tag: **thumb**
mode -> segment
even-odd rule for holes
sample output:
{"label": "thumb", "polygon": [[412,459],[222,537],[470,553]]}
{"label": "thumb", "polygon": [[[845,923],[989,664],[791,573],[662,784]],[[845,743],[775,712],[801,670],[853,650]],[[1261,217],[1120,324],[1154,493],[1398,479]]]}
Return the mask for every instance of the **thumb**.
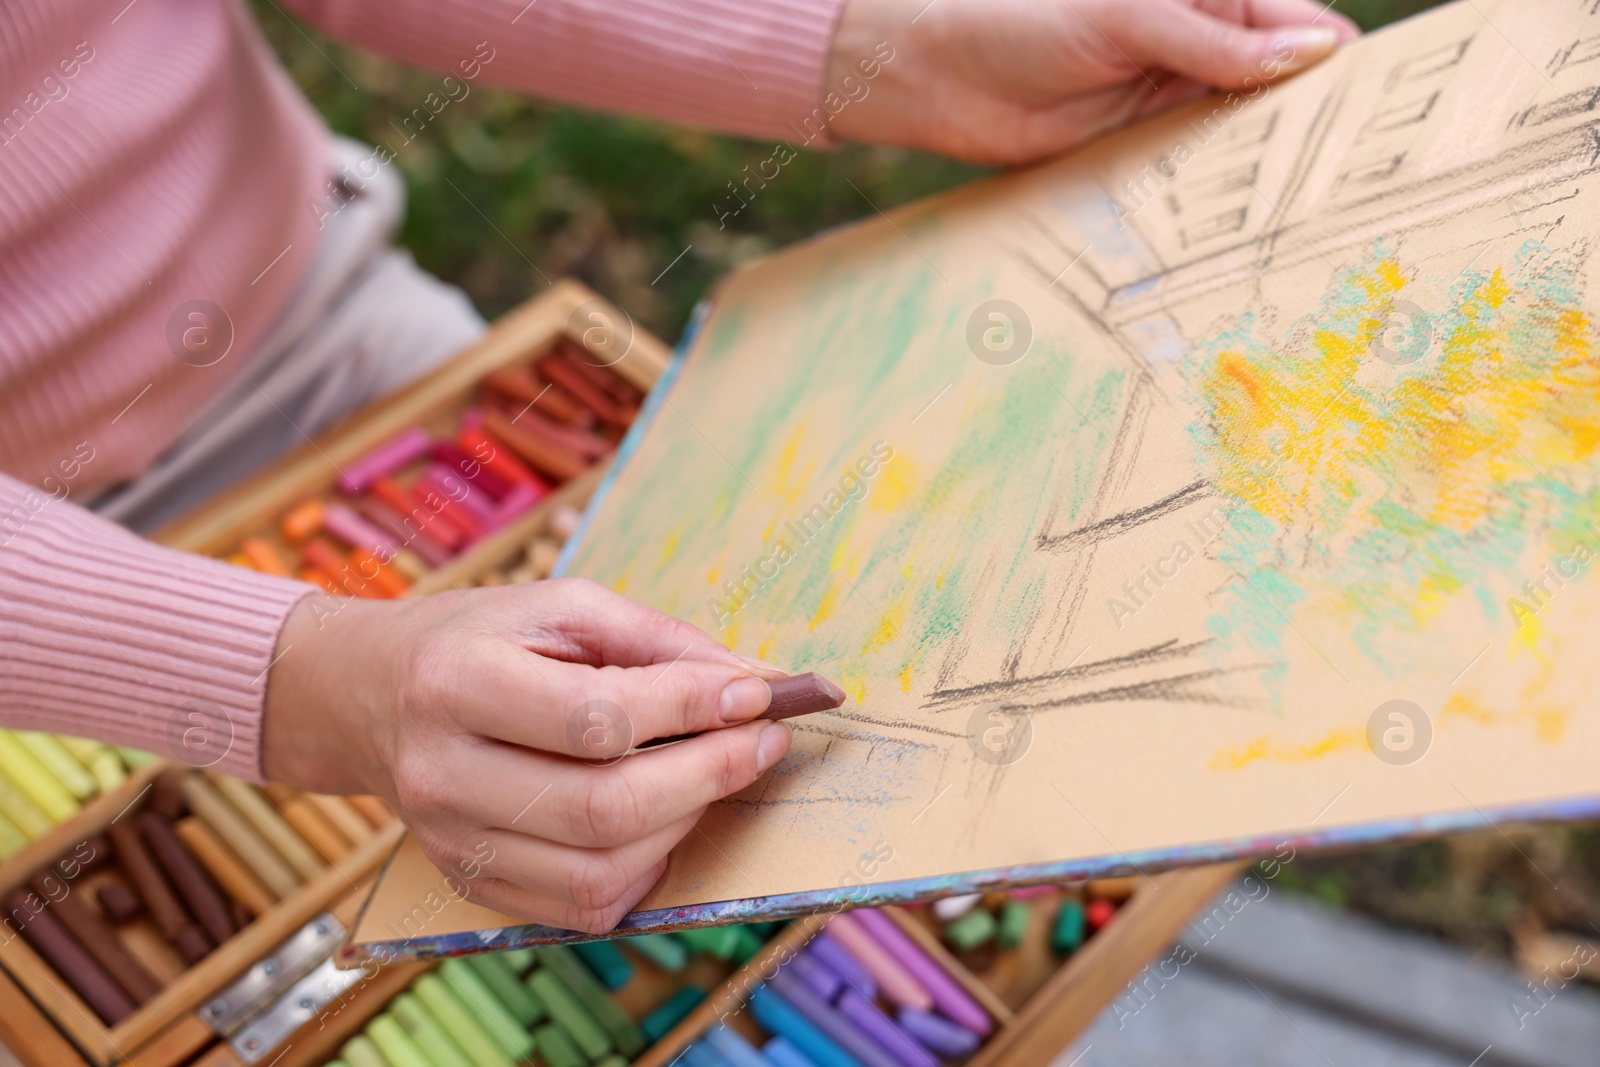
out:
{"label": "thumb", "polygon": [[1218,89],[1237,89],[1256,82],[1265,82],[1291,74],[1324,60],[1337,46],[1340,32],[1332,26],[1283,26],[1261,29],[1245,27],[1192,8],[1183,3],[1129,5],[1134,16],[1121,25],[1125,39],[1118,42],[1136,64],[1174,72]]}

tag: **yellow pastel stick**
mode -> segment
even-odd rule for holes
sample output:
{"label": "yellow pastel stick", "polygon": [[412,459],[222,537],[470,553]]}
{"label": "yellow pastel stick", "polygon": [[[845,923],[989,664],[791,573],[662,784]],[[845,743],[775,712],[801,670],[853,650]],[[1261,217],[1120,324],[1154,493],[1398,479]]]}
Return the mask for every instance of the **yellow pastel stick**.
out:
{"label": "yellow pastel stick", "polygon": [[0,729],[0,768],[55,822],[62,822],[76,812],[79,806],[71,794],[21,742],[12,731]]}
{"label": "yellow pastel stick", "polygon": [[317,877],[328,865],[268,800],[249,783],[226,775],[209,774],[210,781],[224,797],[301,877],[308,880]]}
{"label": "yellow pastel stick", "polygon": [[137,749],[118,746],[116,750],[121,756],[125,764],[130,770],[137,769],[157,758],[150,753]]}
{"label": "yellow pastel stick", "polygon": [[24,846],[29,839],[14,822],[0,813],[0,859],[10,856]]}
{"label": "yellow pastel stick", "polygon": [[97,783],[82,763],[52,734],[34,731],[16,731],[16,738],[67,790],[77,800],[82,801],[94,796],[98,790]]}
{"label": "yellow pastel stick", "polygon": [[7,775],[0,771],[0,813],[21,830],[25,837],[31,839],[39,837],[49,831],[53,824],[49,816]]}
{"label": "yellow pastel stick", "polygon": [[109,792],[126,780],[127,770],[121,758],[111,746],[100,742],[68,735],[55,735],[58,739],[78,761],[88,768],[102,792]]}

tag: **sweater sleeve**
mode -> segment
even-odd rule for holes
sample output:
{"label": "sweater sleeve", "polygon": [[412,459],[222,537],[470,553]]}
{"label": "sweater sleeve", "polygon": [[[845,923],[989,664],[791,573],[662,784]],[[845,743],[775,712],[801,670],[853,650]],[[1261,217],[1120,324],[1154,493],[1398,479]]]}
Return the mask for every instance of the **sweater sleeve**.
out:
{"label": "sweater sleeve", "polygon": [[155,545],[76,506],[0,474],[0,723],[8,727],[76,734],[259,780],[261,723],[267,673],[284,618],[311,587]]}
{"label": "sweater sleeve", "polygon": [[804,124],[821,102],[832,40],[845,0],[286,0],[287,5],[336,38],[426,67],[479,78],[482,82],[599,110],[627,112],[754,137],[806,138]]}

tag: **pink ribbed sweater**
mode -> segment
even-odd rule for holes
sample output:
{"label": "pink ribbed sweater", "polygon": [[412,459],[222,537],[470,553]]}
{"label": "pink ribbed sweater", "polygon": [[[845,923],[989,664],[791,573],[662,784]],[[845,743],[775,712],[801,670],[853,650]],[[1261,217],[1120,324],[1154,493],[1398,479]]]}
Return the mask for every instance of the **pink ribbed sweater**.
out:
{"label": "pink ribbed sweater", "polygon": [[[74,506],[74,497],[136,476],[171,443],[197,410],[240,372],[294,289],[316,244],[318,222],[309,204],[323,199],[327,131],[276,63],[239,0],[3,0],[0,4],[0,724],[81,734],[168,754],[168,722],[188,726],[184,704],[197,700],[221,707],[233,723],[234,741],[221,769],[258,777],[260,724],[266,674],[284,616],[310,587],[158,548]],[[585,106],[628,111],[750,135],[782,137],[817,104],[840,0],[281,0],[286,6],[341,39],[434,69]],[[225,308],[236,332],[230,356],[204,369],[176,359],[169,334],[188,325],[175,309],[197,299]]]}

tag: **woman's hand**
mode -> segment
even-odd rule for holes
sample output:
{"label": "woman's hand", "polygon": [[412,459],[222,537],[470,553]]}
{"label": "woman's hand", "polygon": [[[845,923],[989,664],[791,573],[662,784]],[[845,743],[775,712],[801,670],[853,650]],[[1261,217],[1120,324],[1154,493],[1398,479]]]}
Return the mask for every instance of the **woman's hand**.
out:
{"label": "woman's hand", "polygon": [[[1195,97],[1208,90],[1249,88],[1304,69],[1360,33],[1353,23],[1314,0],[849,0],[834,40],[827,90],[852,99],[831,122],[834,134],[845,139],[912,146],[975,162],[1017,164],[1056,153],[1143,115]],[[865,61],[871,61],[881,41],[894,51],[858,99]]]}
{"label": "woman's hand", "polygon": [[[769,706],[768,679],[782,672],[732,653],[698,628],[629,601],[586,579],[565,579],[398,601],[335,600],[318,594],[305,598],[287,619],[269,678],[262,744],[264,771],[273,779],[321,793],[377,793],[397,808],[433,863],[467,887],[473,901],[520,918],[588,932],[607,931],[639,901],[665,870],[667,854],[712,802],[747,787],[787,752],[790,734],[782,723],[747,723]],[[712,731],[678,744],[621,758],[630,747],[649,738]]]}

